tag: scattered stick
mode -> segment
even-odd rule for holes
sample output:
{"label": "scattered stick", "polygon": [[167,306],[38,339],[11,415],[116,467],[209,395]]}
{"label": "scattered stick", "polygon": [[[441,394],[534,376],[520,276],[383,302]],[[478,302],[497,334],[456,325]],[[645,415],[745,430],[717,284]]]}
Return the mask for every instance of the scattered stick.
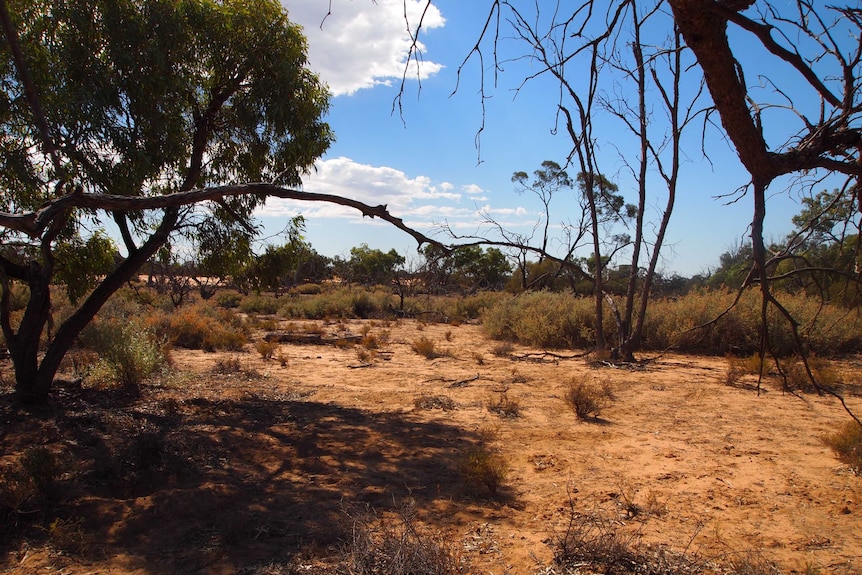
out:
{"label": "scattered stick", "polygon": [[508,357],[516,361],[529,361],[533,362],[554,361],[575,359],[579,359],[588,356],[592,352],[587,352],[571,355],[563,355],[551,352],[545,351],[543,352],[532,352],[519,355],[512,354]]}
{"label": "scattered stick", "polygon": [[453,383],[448,386],[450,388],[455,388],[462,387],[466,386],[470,382],[480,379],[480,374],[478,373],[473,377],[457,381]]}
{"label": "scattered stick", "polygon": [[351,365],[346,366],[350,369],[357,369],[364,368],[373,367],[374,363],[362,363],[364,364],[352,365]]}

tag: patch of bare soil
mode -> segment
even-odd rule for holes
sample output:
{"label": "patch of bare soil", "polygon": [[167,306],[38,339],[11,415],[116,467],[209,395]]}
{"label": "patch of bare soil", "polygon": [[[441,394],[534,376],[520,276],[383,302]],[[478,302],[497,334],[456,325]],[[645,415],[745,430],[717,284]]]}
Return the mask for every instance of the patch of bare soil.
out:
{"label": "patch of bare soil", "polygon": [[[727,387],[724,359],[668,355],[634,369],[596,366],[562,352],[555,356],[517,346],[504,356],[476,325],[427,325],[413,321],[353,323],[324,326],[324,332],[361,334],[363,325],[381,344],[376,350],[343,342],[338,345],[281,344],[273,359],[265,360],[251,346],[240,355],[174,350],[175,374],[133,393],[61,384],[50,406],[27,411],[13,402],[8,384],[0,400],[0,469],[10,469],[28,448],[43,447],[55,455],[63,470],[40,496],[3,515],[0,573],[131,574],[321,572],[341,557],[359,516],[384,515],[409,507],[416,527],[445,536],[482,574],[564,573],[552,564],[556,542],[576,525],[612,534],[640,549],[688,557],[717,572],[745,561],[772,561],[785,573],[862,573],[862,481],[836,459],[820,439],[848,419],[835,400],[814,395],[792,396],[767,383],[760,394],[744,385]],[[509,472],[496,494],[464,480],[464,456],[481,444],[505,459]],[[563,397],[574,376],[596,382],[612,395],[595,419],[579,421]],[[436,357],[429,359],[413,351],[413,343],[423,337],[435,344]],[[859,361],[842,362],[846,380],[858,385]],[[862,412],[862,400],[854,395],[849,405]]]}

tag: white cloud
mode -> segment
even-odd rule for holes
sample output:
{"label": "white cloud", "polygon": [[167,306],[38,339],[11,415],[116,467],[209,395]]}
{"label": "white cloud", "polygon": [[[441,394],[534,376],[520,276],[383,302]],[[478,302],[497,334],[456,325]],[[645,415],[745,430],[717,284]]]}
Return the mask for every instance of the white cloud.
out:
{"label": "white cloud", "polygon": [[469,184],[462,186],[462,188],[466,194],[471,195],[481,195],[486,192],[479,186],[475,184]]}
{"label": "white cloud", "polygon": [[[446,186],[436,186],[428,176],[420,175],[412,178],[403,172],[391,167],[362,164],[345,157],[316,161],[314,172],[304,178],[304,189],[318,193],[342,196],[375,206],[385,204],[393,215],[400,217],[407,215],[428,217],[430,221],[448,217],[464,217],[476,212],[446,204],[457,203],[463,198],[460,194],[445,191]],[[301,213],[309,219],[326,217],[360,219],[362,215],[354,209],[327,203],[301,202],[270,198],[257,215],[263,217],[274,217],[291,216]]]}
{"label": "white cloud", "polygon": [[[446,22],[435,5],[431,5],[423,15],[427,0],[377,0],[375,4],[367,0],[346,1],[331,0],[331,13],[327,16],[330,5],[326,0],[282,0],[291,20],[303,26],[308,41],[309,65],[329,86],[334,95],[350,95],[361,89],[381,84],[388,85],[394,80],[400,80],[404,72],[410,43],[404,16],[406,7],[408,20],[413,30],[422,17],[422,29],[426,31],[443,26]],[[423,52],[418,77],[425,78],[438,72],[443,66],[427,58],[421,43],[417,47]],[[417,78],[416,68],[408,72],[408,77]]]}

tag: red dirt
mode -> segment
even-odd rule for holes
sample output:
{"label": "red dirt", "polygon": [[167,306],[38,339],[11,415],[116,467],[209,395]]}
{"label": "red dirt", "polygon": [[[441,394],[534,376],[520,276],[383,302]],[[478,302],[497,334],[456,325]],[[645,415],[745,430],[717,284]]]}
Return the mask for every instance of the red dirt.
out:
{"label": "red dirt", "polygon": [[[264,360],[250,347],[241,355],[174,350],[177,375],[143,387],[139,397],[62,385],[50,407],[27,413],[13,403],[9,387],[0,398],[0,465],[9,467],[27,447],[41,444],[68,463],[56,501],[22,510],[20,529],[6,529],[0,573],[129,574],[193,573],[275,573],[289,561],[307,572],[331,562],[350,535],[352,517],[370,507],[382,514],[411,503],[418,525],[443,533],[484,574],[552,572],[553,542],[573,517],[601,517],[604,528],[691,558],[728,566],[741,557],[772,560],[785,572],[862,573],[862,480],[837,460],[821,438],[848,419],[835,400],[814,395],[796,396],[779,392],[773,381],[758,395],[747,378],[737,387],[727,386],[725,359],[666,355],[637,369],[595,368],[583,358],[562,359],[517,346],[511,355],[499,358],[479,327],[355,321],[324,328],[358,333],[364,324],[385,343],[367,368],[357,356],[361,348],[282,344],[278,353],[288,361]],[[465,484],[457,464],[467,449],[484,441],[509,462],[505,486],[495,497]],[[592,422],[579,422],[563,399],[567,383],[578,376],[605,383],[615,397]],[[411,343],[424,335],[446,354],[430,361],[411,350]],[[858,358],[839,362],[845,382],[858,386],[862,363]],[[451,399],[455,409],[422,409],[415,400],[421,395]],[[504,397],[521,408],[519,417],[502,417],[487,408]],[[228,359],[239,359],[240,372],[217,374],[212,368]],[[862,399],[852,395],[849,405],[862,412]],[[51,531],[51,517],[62,519]]]}

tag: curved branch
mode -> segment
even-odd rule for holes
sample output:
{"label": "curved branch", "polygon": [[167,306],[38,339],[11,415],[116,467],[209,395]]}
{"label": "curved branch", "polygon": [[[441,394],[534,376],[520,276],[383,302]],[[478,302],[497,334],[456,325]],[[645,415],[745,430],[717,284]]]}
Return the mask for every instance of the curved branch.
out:
{"label": "curved branch", "polygon": [[67,210],[74,208],[85,208],[121,212],[128,212],[172,208],[191,205],[207,201],[217,201],[227,197],[246,195],[268,196],[300,201],[333,203],[358,210],[365,216],[386,221],[412,236],[420,244],[429,243],[443,247],[441,243],[428,237],[404,224],[403,220],[392,215],[385,205],[372,206],[352,199],[334,195],[307,192],[264,183],[249,183],[232,185],[215,186],[150,197],[137,197],[84,193],[70,193],[48,203],[37,211],[21,214],[0,213],[0,226],[23,233],[35,238],[42,234],[52,221]]}

